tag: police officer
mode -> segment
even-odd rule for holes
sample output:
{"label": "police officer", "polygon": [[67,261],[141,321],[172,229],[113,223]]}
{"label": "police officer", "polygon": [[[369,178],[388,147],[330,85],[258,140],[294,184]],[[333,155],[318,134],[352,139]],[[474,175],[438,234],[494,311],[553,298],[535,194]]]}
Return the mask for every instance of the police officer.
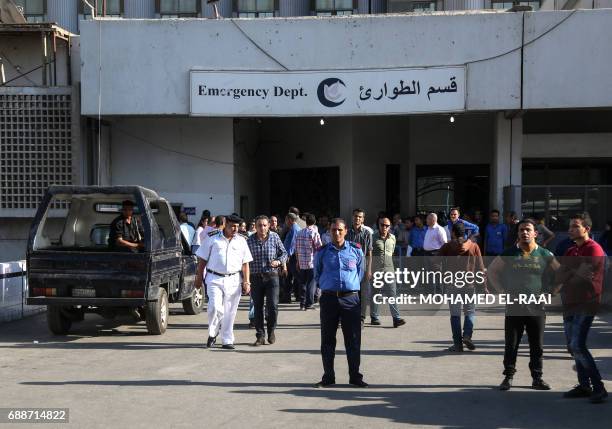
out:
{"label": "police officer", "polygon": [[330,229],[332,242],[322,247],[315,257],[315,278],[318,282],[322,293],[320,299],[321,341],[321,350],[324,372],[322,379],[314,387],[327,387],[335,384],[334,362],[336,343],[336,333],[340,321],[342,328],[349,369],[349,383],[358,387],[368,387],[359,371],[360,361],[361,326],[361,309],[359,295],[360,283],[364,275],[364,254],[357,244],[345,240],[347,229],[346,222],[342,219],[333,219]]}
{"label": "police officer", "polygon": [[211,348],[215,344],[217,335],[221,333],[223,349],[234,349],[233,325],[241,295],[241,289],[246,295],[250,290],[250,280],[249,263],[253,260],[248,246],[245,239],[237,233],[241,219],[237,216],[231,215],[226,218],[225,226],[222,232],[208,237],[196,253],[198,257],[198,269],[196,279],[196,287],[201,289],[202,285],[204,268],[206,268],[206,276],[205,280],[209,300],[207,308],[209,331],[207,348]]}

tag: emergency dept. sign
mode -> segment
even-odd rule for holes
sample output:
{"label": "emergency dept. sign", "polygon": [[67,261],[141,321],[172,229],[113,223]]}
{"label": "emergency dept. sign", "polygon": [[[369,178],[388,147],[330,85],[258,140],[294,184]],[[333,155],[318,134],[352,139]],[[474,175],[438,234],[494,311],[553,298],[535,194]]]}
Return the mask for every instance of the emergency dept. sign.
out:
{"label": "emergency dept. sign", "polygon": [[315,116],[400,114],[438,112],[456,112],[465,110],[466,86],[465,66],[417,69],[354,70],[303,72],[208,71],[192,70],[190,74],[190,113],[194,116]]}

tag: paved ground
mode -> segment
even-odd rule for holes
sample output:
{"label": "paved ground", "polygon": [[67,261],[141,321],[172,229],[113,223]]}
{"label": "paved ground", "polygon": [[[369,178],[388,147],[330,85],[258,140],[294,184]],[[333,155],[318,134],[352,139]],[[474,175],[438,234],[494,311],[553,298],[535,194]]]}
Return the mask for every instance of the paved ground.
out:
{"label": "paved ground", "polygon": [[[365,327],[361,366],[371,389],[348,388],[344,352],[337,356],[337,387],[330,389],[313,389],[310,384],[319,380],[322,372],[319,351],[318,311],[300,312],[294,304],[282,306],[276,344],[255,348],[249,345],[254,339],[254,331],[247,329],[246,301],[242,303],[237,320],[237,351],[205,350],[205,314],[185,317],[179,307],[175,308],[168,331],[162,336],[148,336],[143,325],[122,325],[91,316],[73,329],[73,334],[65,338],[48,335],[44,315],[0,326],[0,407],[69,407],[72,427],[203,427],[392,427],[396,426],[470,428],[612,428],[612,401],[602,405],[593,405],[581,400],[563,400],[560,393],[575,384],[575,374],[566,351],[559,317],[549,317],[545,343],[545,379],[554,387],[550,393],[530,390],[527,350],[523,349],[513,391],[501,392],[494,388],[502,380],[503,320],[500,316],[479,316],[475,337],[479,350],[451,356],[443,351],[449,344],[449,325],[447,316],[407,317],[408,325],[397,329],[391,329],[387,318],[383,327]],[[612,381],[612,318],[597,321],[591,336],[592,349],[605,379]]]}

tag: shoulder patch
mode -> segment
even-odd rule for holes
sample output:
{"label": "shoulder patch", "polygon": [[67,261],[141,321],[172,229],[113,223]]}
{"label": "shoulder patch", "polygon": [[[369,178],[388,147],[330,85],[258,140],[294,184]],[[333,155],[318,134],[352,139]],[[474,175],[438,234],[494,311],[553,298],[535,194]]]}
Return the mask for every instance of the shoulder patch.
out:
{"label": "shoulder patch", "polygon": [[361,249],[361,244],[356,242],[350,241],[349,240],[350,245],[355,248],[360,249]]}
{"label": "shoulder patch", "polygon": [[206,234],[210,237],[214,236],[215,235],[219,234],[220,231],[218,230],[214,230],[209,232]]}

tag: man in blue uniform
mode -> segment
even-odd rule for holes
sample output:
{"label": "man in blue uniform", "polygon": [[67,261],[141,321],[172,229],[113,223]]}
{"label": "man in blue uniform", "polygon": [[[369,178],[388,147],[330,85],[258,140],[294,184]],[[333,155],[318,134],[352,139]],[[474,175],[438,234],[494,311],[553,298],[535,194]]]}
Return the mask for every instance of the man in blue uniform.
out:
{"label": "man in blue uniform", "polygon": [[315,278],[321,288],[320,307],[321,333],[321,350],[324,372],[322,379],[314,387],[327,387],[335,384],[334,362],[336,343],[336,334],[339,322],[341,323],[349,369],[349,383],[358,387],[368,387],[359,371],[360,361],[361,326],[361,306],[358,294],[365,267],[364,255],[358,244],[344,240],[348,229],[343,219],[333,219],[330,229],[332,242],[326,245],[316,254],[314,264]]}

